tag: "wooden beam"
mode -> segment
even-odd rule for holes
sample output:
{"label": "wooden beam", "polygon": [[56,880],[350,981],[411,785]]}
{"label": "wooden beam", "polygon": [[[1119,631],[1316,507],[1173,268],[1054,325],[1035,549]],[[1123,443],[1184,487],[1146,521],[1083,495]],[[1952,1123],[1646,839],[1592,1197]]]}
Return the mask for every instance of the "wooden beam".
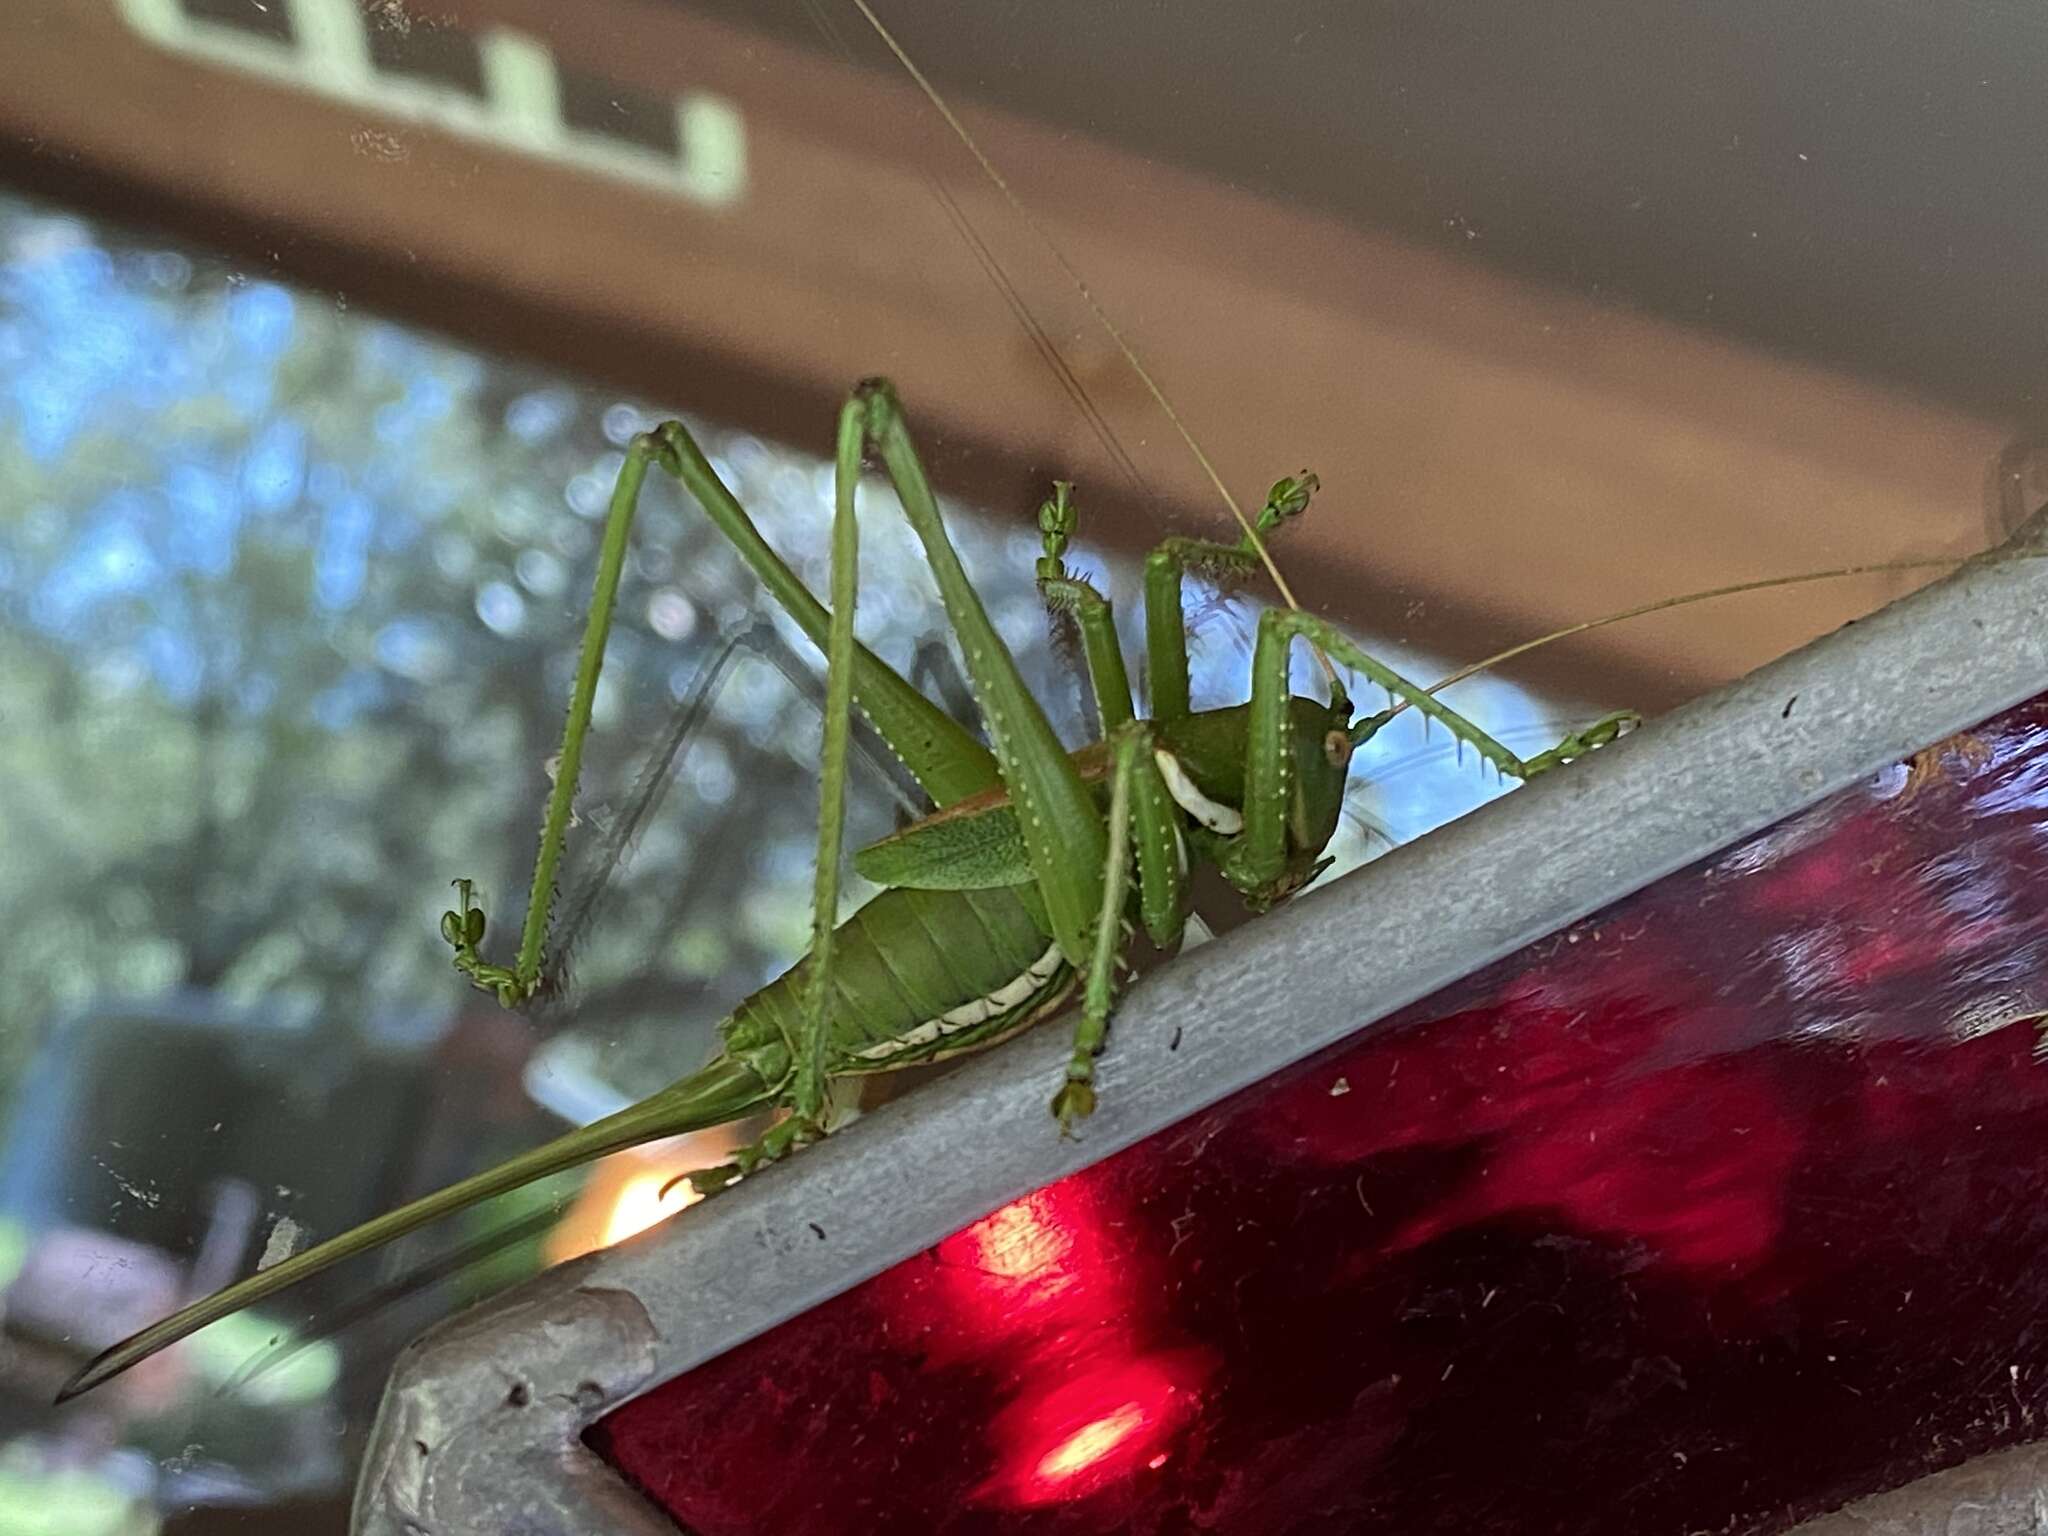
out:
{"label": "wooden beam", "polygon": [[[51,195],[174,230],[378,309],[823,451],[833,401],[868,372],[895,376],[948,490],[1027,517],[1054,474],[1081,481],[1086,534],[1135,551],[1168,530],[1226,532],[1215,493],[1043,241],[992,188],[912,86],[669,7],[619,0],[442,0],[430,22],[392,5],[273,0],[272,10],[302,20],[366,15],[359,36],[393,59],[433,38],[458,52],[497,49],[620,106],[622,128],[649,127],[637,105],[706,100],[731,114],[724,190],[605,168],[602,155],[533,147],[419,107],[434,87],[389,72],[351,97],[314,61],[299,75],[212,60],[137,29],[137,7],[175,8],[191,0],[18,0],[9,49],[0,56],[0,176]],[[968,112],[981,144],[1123,331],[1239,497],[1304,464],[1322,474],[1327,494],[1281,551],[1306,600],[1366,629],[1459,658],[1639,599],[1820,566],[1974,548],[1986,541],[1982,486],[2007,427],[1490,272],[1032,123]],[[1659,706],[1780,653],[1914,583],[1894,578],[1699,608],[1588,637],[1527,674],[1556,688]],[[970,226],[1102,416],[1099,434],[1059,383],[957,226]],[[533,101],[479,103],[516,123]]]}

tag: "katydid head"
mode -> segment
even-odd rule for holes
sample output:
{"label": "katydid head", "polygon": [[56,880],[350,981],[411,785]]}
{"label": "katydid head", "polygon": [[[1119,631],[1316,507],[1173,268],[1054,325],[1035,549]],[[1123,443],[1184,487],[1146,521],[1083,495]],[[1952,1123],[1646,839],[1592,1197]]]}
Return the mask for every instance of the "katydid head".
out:
{"label": "katydid head", "polygon": [[1354,747],[1348,728],[1351,705],[1340,693],[1317,722],[1304,721],[1291,737],[1293,800],[1288,821],[1287,886],[1278,896],[1291,895],[1314,879],[1329,864],[1323,854],[1340,825]]}
{"label": "katydid head", "polygon": [[[1349,730],[1350,704],[1340,696],[1328,706],[1297,695],[1290,699],[1283,742],[1287,759],[1283,862],[1277,874],[1254,867],[1250,851],[1235,827],[1226,833],[1196,825],[1188,834],[1203,856],[1215,864],[1254,912],[1263,912],[1303,888],[1329,865],[1324,854],[1341,821],[1349,767],[1354,750]],[[1242,802],[1244,785],[1241,777],[1230,783],[1208,772],[1215,760],[1188,753],[1181,762],[1198,788],[1228,802]],[[1208,718],[1221,722],[1239,716],[1239,710],[1214,711]]]}

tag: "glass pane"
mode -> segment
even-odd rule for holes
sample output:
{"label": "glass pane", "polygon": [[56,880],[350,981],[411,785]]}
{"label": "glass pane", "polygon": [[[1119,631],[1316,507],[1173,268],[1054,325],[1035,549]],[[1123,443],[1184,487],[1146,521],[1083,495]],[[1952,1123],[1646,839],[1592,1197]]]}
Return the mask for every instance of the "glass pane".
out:
{"label": "glass pane", "polygon": [[[1727,17],[1576,1],[1505,21],[1447,6],[911,7],[883,15],[1019,200],[1014,208],[864,18],[841,0],[461,0],[13,0],[0,66],[0,1267],[0,1503],[45,1508],[63,1531],[291,1521],[335,1531],[378,1384],[399,1341],[452,1306],[656,1216],[676,1152],[546,1188],[325,1278],[58,1415],[48,1392],[94,1346],[275,1255],[620,1103],[700,1059],[717,1018],[800,952],[809,873],[818,681],[809,652],[668,486],[649,493],[560,903],[579,923],[571,990],[521,1023],[458,989],[434,930],[453,875],[482,882],[500,938],[515,925],[604,498],[625,439],[659,413],[680,412],[814,584],[831,412],[854,379],[883,370],[901,386],[982,588],[1068,739],[1088,734],[1088,702],[1030,590],[1037,502],[1055,474],[1080,482],[1085,562],[1113,592],[1136,654],[1136,560],[1166,533],[1236,537],[1227,511],[1152,384],[1241,503],[1306,465],[1327,489],[1277,552],[1302,598],[1420,677],[1623,605],[1807,568],[1977,548],[1988,541],[1984,470],[2038,397],[2035,154],[2024,136],[2045,34],[2021,11],[1930,36],[1841,15]],[[1616,705],[1666,706],[1869,608],[1923,574],[1893,572],[1596,630],[1458,688],[1461,705],[1523,750]],[[1502,791],[1409,719],[1360,754],[1340,870]],[[867,531],[862,633],[957,711],[964,699],[917,551],[887,516]],[[594,851],[632,819],[642,771],[720,646],[748,641],[618,868]],[[1189,608],[1202,699],[1242,695],[1252,604],[1204,588]],[[902,777],[869,739],[851,835],[869,837],[905,815]]]}

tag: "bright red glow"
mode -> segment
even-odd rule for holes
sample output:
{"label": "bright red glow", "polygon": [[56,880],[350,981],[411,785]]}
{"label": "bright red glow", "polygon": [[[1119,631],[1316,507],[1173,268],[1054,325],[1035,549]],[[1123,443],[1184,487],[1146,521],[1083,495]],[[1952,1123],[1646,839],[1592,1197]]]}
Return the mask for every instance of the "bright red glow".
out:
{"label": "bright red glow", "polygon": [[981,1355],[998,1339],[1022,1347],[1026,1340],[1096,1326],[1114,1316],[1125,1303],[1125,1276],[1104,1251],[1100,1219],[1085,1192],[1057,1185],[1012,1202],[937,1246],[951,1326],[927,1318],[928,1346],[938,1360]]}
{"label": "bright red glow", "polygon": [[987,1427],[996,1470],[976,1490],[977,1501],[1024,1509],[1085,1499],[1148,1468],[1164,1464],[1167,1439],[1183,1425],[1212,1363],[1203,1351],[1145,1351],[1134,1335],[1131,1294],[1136,1275],[1126,1255],[1110,1247],[1097,1197],[1078,1181],[1065,1181],[1008,1204],[939,1246],[951,1297],[967,1336],[951,1342],[932,1329],[923,1336],[931,1359],[948,1359],[947,1342],[965,1345],[966,1357],[986,1361],[1000,1348],[1013,1393]]}
{"label": "bright red glow", "polygon": [[1146,1417],[1137,1403],[1126,1403],[1108,1415],[1083,1426],[1045,1455],[1034,1471],[1040,1482],[1059,1483],[1072,1479],[1108,1457],[1119,1445],[1143,1428]]}
{"label": "bright red glow", "polygon": [[2037,1279],[2048,1265],[2048,1073],[2034,1059],[2041,1002],[2024,980],[2048,972],[2048,695],[2013,717],[1989,772],[1944,776],[1903,801],[1891,774],[1663,881],[1084,1171],[607,1414],[587,1441],[688,1530],[707,1536],[1125,1536],[1544,1529],[1600,1536],[1726,1528],[1767,1507],[1794,1520],[1925,1473],[1929,1443],[1958,1460],[2026,1441],[2048,1416],[2048,1362]]}
{"label": "bright red glow", "polygon": [[1055,1387],[1025,1389],[991,1423],[991,1438],[998,1455],[998,1471],[977,1490],[981,1500],[1023,1508],[1083,1499],[1144,1468],[1159,1468],[1167,1459],[1162,1443],[1185,1422],[1210,1362],[1198,1352],[1179,1352],[1111,1362],[1079,1373],[1066,1373]]}
{"label": "bright red glow", "polygon": [[1004,1206],[960,1235],[965,1246],[971,1251],[976,1267],[988,1274],[1006,1280],[1033,1281],[1053,1276],[1070,1256],[1074,1245],[1071,1233],[1063,1228],[1050,1208],[1050,1191],[1042,1191]]}

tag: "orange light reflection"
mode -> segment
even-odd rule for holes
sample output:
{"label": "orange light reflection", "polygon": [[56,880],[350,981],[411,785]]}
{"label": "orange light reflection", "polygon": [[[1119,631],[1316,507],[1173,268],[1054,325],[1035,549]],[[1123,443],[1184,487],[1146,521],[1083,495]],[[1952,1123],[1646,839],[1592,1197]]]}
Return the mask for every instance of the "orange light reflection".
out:
{"label": "orange light reflection", "polygon": [[557,1263],[625,1240],[702,1199],[686,1179],[672,1183],[672,1165],[657,1163],[635,1150],[605,1158],[595,1165],[583,1191],[546,1241],[547,1261]]}
{"label": "orange light reflection", "polygon": [[634,1176],[618,1191],[603,1227],[598,1246],[608,1247],[647,1229],[666,1216],[698,1202],[702,1199],[688,1179],[672,1181],[672,1176],[659,1173],[647,1173]]}

